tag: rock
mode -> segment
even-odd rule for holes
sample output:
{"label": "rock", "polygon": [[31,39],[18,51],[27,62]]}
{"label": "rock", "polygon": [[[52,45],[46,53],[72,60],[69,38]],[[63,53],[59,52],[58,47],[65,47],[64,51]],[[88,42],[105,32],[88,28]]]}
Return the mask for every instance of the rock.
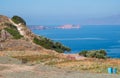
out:
{"label": "rock", "polygon": [[8,39],[12,38],[12,37],[8,32],[3,29],[2,31],[1,29],[1,35],[0,33],[1,37],[0,35],[1,39],[0,37],[0,42],[3,41],[7,40]]}

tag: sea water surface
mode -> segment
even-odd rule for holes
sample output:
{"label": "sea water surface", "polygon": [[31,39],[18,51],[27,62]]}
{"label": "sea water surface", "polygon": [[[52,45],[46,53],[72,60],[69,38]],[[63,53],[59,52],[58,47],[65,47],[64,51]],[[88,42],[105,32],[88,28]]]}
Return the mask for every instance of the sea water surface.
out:
{"label": "sea water surface", "polygon": [[77,53],[83,50],[94,50],[105,49],[107,52],[108,56],[115,58],[120,58],[120,25],[84,25],[83,27],[82,25],[80,29],[54,29],[38,30],[32,30],[35,34],[44,36],[49,38],[55,41],[58,41],[62,43],[66,46],[70,47],[73,50],[69,53]]}

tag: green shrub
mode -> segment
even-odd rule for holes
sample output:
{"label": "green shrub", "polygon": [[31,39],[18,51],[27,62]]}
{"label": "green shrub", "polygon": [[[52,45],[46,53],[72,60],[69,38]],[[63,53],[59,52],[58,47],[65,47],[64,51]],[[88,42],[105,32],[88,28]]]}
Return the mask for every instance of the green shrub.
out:
{"label": "green shrub", "polygon": [[25,23],[24,19],[20,18],[22,17],[17,16],[13,16],[12,19],[12,21],[16,23],[17,24],[21,23],[25,25],[26,25],[26,21]]}
{"label": "green shrub", "polygon": [[94,58],[96,57],[96,53],[98,52],[95,51],[91,51],[86,54],[88,58],[89,57]]}
{"label": "green shrub", "polygon": [[17,30],[9,28],[3,28],[12,35],[14,39],[19,39],[24,36],[21,35],[20,34]]}
{"label": "green shrub", "polygon": [[51,49],[56,51],[60,53],[62,53],[66,51],[69,52],[71,49],[65,46],[58,42],[55,42],[45,37],[40,36],[40,39],[36,38],[33,39],[33,42],[37,44],[42,46],[47,49]]}
{"label": "green shrub", "polygon": [[86,50],[84,50],[80,52],[79,55],[86,57],[88,55],[85,55],[89,52]]}
{"label": "green shrub", "polygon": [[96,54],[96,58],[103,59],[107,58],[106,57],[104,54],[98,53]]}
{"label": "green shrub", "polygon": [[105,50],[93,50],[89,51],[83,50],[85,51],[82,51],[78,54],[85,57],[96,58],[103,59],[107,58],[107,54]]}
{"label": "green shrub", "polygon": [[105,55],[106,57],[107,54],[105,50],[100,50],[99,53]]}

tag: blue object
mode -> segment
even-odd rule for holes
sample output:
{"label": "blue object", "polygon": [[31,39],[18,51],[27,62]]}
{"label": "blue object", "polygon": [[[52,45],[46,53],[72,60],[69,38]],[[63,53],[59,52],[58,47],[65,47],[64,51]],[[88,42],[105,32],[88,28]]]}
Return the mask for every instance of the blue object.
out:
{"label": "blue object", "polygon": [[108,73],[111,74],[113,73],[113,68],[111,67],[109,68],[108,69]]}
{"label": "blue object", "polygon": [[117,72],[117,68],[113,68],[113,73],[116,74]]}

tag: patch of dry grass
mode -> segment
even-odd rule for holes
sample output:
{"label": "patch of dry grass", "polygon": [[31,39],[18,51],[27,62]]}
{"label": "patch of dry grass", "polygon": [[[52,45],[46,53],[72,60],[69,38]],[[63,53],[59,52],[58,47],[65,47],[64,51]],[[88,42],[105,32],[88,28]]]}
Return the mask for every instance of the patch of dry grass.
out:
{"label": "patch of dry grass", "polygon": [[57,58],[58,57],[56,57],[52,55],[32,55],[28,56],[12,56],[15,58],[22,60],[26,59],[28,62],[40,61],[43,62]]}
{"label": "patch of dry grass", "polygon": [[33,64],[40,63],[46,64],[49,65],[53,65],[58,62],[63,61],[65,58],[61,55],[63,54],[59,54],[53,51],[54,52],[52,52],[48,50],[44,50],[43,52],[37,51],[4,51],[0,52],[1,55],[4,56],[9,56],[15,58],[16,58],[22,61],[22,63],[27,63],[28,62]]}
{"label": "patch of dry grass", "polygon": [[73,70],[77,70],[83,72],[85,71],[86,72],[101,73],[107,73],[107,68],[110,67],[117,68],[119,74],[120,72],[120,60],[118,59],[107,59],[105,60],[101,59],[103,60],[99,59],[84,59],[86,60],[78,61],[68,61],[55,64],[55,66],[62,68],[69,68]]}

